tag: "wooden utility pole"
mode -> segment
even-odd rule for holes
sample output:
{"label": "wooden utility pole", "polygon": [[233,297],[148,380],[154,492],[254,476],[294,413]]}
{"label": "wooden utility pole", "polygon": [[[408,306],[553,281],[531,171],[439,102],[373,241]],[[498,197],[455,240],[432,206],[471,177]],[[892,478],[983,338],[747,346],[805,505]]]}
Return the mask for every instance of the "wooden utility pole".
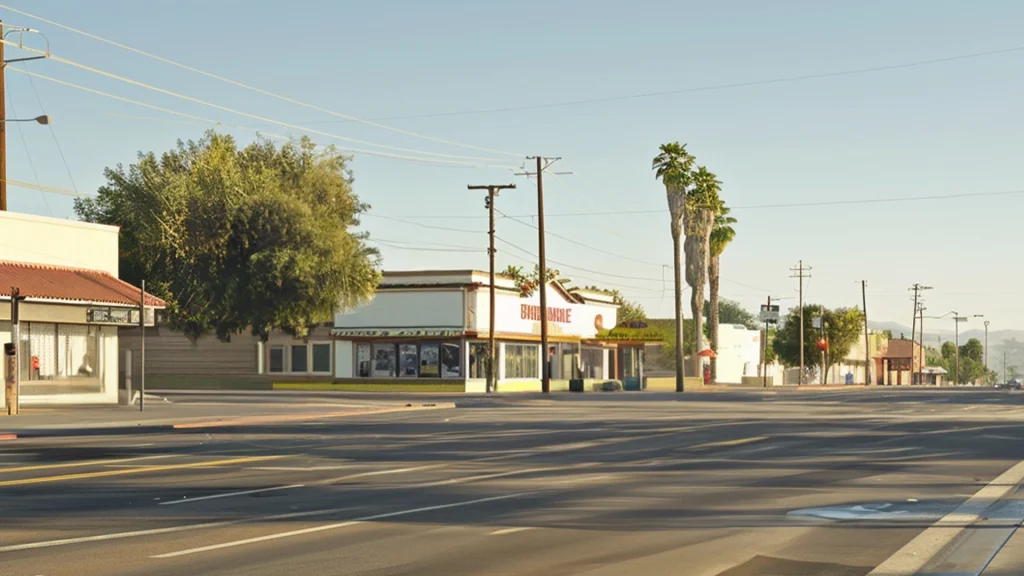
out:
{"label": "wooden utility pole", "polygon": [[923,385],[923,366],[925,359],[924,334],[923,322],[924,318],[924,312],[926,308],[923,304],[919,307],[920,311],[920,322],[919,326],[920,336],[920,352],[918,362],[918,383]]}
{"label": "wooden utility pole", "polygon": [[496,390],[496,378],[495,371],[496,359],[495,336],[495,310],[496,306],[495,287],[495,206],[495,198],[502,189],[516,189],[514,184],[506,185],[469,185],[468,190],[487,190],[488,194],[485,200],[485,206],[488,210],[489,216],[489,302],[488,357],[486,392],[490,393]]}
{"label": "wooden utility pole", "polygon": [[865,385],[867,386],[871,384],[871,358],[870,343],[868,327],[868,322],[866,300],[866,280],[862,280],[862,294],[864,321],[865,355]]}
{"label": "wooden utility pole", "polygon": [[[7,211],[8,204],[7,181],[6,126],[7,121],[6,112],[6,97],[5,90],[6,66],[4,63],[4,51],[5,45],[0,41],[0,211]],[[3,39],[4,29],[3,21],[0,21],[0,39]]]}
{"label": "wooden utility pole", "polygon": [[[931,287],[922,285],[916,282],[909,290],[913,291],[914,295],[914,312],[912,320],[912,332],[911,336],[912,346],[913,351],[913,342],[916,342],[916,322],[918,315],[919,292],[932,289]],[[914,378],[914,373],[913,366],[911,366],[911,384],[913,384]],[[918,374],[918,379],[920,379],[922,375]]]}
{"label": "wooden utility pole", "polygon": [[145,294],[145,280],[142,280],[140,290],[140,344],[141,348],[140,355],[140,398],[139,396],[140,412],[144,410],[145,380],[145,337],[146,317]]}
{"label": "wooden utility pole", "polygon": [[537,179],[537,198],[539,243],[538,248],[538,281],[540,293],[541,339],[542,392],[550,393],[550,359],[548,355],[547,294],[548,278],[547,280],[545,229],[543,183],[543,172],[561,158],[547,158],[539,156],[529,158],[536,161],[536,173],[524,172],[516,175],[535,175]]}
{"label": "wooden utility pole", "polygon": [[795,273],[791,277],[799,278],[799,311],[800,325],[799,329],[800,349],[800,363],[799,384],[804,384],[805,363],[804,338],[804,313],[803,290],[803,282],[804,278],[811,278],[809,273],[811,267],[802,265],[802,260],[800,260],[797,267],[791,268],[791,272]]}

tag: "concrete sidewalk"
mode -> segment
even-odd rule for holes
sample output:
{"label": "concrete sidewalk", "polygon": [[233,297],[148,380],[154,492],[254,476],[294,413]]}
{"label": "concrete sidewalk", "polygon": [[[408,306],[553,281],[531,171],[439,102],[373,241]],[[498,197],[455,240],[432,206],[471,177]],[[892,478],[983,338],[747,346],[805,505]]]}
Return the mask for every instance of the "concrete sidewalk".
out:
{"label": "concrete sidewalk", "polygon": [[265,425],[398,412],[455,408],[454,403],[441,403],[417,401],[403,402],[377,402],[362,404],[353,402],[261,403],[178,403],[147,395],[144,411],[140,411],[137,403],[133,406],[64,406],[23,408],[19,416],[0,416],[0,440],[14,440],[19,438],[117,434],[139,434],[183,430]]}

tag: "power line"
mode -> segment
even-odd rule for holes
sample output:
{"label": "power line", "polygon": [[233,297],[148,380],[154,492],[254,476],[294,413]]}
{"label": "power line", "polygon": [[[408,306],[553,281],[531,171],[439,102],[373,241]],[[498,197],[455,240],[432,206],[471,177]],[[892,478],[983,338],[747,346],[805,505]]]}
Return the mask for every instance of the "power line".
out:
{"label": "power line", "polygon": [[366,241],[401,250],[439,252],[479,253],[484,251],[481,249],[459,248],[420,247],[412,246],[404,246],[377,239],[367,239]]}
{"label": "power line", "polygon": [[[383,117],[374,120],[384,121],[504,113],[556,108],[679,95],[683,94],[714,91],[807,81],[846,76],[858,75],[913,68],[1024,51],[1024,46],[1021,46],[904,63],[821,73],[780,77],[768,79],[738,82],[642,93],[529,105],[406,115]],[[308,123],[336,123],[341,121],[306,122]]]}
{"label": "power line", "polygon": [[[885,198],[803,202],[730,206],[731,210],[777,209],[834,206],[841,205],[876,204],[903,202],[945,200],[965,198],[991,197],[1024,195],[1024,189],[1018,190],[950,194],[944,195],[914,196]],[[627,214],[641,215],[646,214],[668,214],[668,208],[664,209],[634,210],[557,213],[546,214],[546,217],[581,217],[604,216]],[[412,219],[476,219],[480,216],[468,215],[455,216],[435,215],[414,215],[402,217]],[[535,216],[527,214],[507,217],[516,217],[525,218]]]}
{"label": "power line", "polygon": [[[49,59],[58,62],[131,85],[190,102],[266,123],[331,138],[380,148],[443,158],[461,160],[488,161],[495,162],[499,160],[492,158],[447,154],[388,145],[339,135],[309,128],[285,122],[246,112],[161,88],[68,59],[43,51],[23,46],[11,41],[0,39],[2,43],[18,48],[27,52],[45,56]],[[511,165],[504,165],[499,167],[506,168]]]}
{"label": "power line", "polygon": [[[288,136],[273,133],[258,129],[219,121],[131,99],[37,73],[10,67],[10,71],[24,74],[58,84],[116,100],[208,124],[233,128],[285,140],[291,140]],[[451,167],[490,167],[485,165],[481,165],[464,162],[439,160],[349,147],[350,148],[338,148],[345,152],[378,156],[414,162],[433,164]]]}
{"label": "power line", "polygon": [[487,148],[434,137],[403,129],[383,125],[371,120],[362,119],[301,101],[252,86],[215,74],[208,72],[96,35],[32,14],[0,4],[0,8],[6,9],[10,11],[89,38],[195,73],[273,98],[296,105],[341,118],[349,122],[356,122],[401,134],[452,146],[511,156],[523,157],[525,154]]}
{"label": "power line", "polygon": [[361,216],[366,216],[388,220],[416,226],[428,229],[471,234],[481,234],[486,232],[483,230],[472,230],[439,226],[428,225],[413,221],[409,219],[377,214],[370,212],[359,215]]}
{"label": "power line", "polygon": [[[52,217],[53,213],[45,194],[41,189],[41,183],[26,140],[23,129],[20,122],[15,122],[26,156],[26,158],[41,196],[48,214]],[[15,105],[9,93],[5,91],[5,95],[13,113],[16,119],[18,116]],[[0,69],[0,75],[4,72]]]}
{"label": "power line", "polygon": [[[61,145],[58,139],[52,122],[46,124],[52,137],[72,186],[77,194],[78,188]],[[32,76],[28,75],[29,84],[37,100],[41,112],[45,115],[46,110],[39,93],[34,83]],[[27,65],[22,62],[22,68],[27,72]]]}

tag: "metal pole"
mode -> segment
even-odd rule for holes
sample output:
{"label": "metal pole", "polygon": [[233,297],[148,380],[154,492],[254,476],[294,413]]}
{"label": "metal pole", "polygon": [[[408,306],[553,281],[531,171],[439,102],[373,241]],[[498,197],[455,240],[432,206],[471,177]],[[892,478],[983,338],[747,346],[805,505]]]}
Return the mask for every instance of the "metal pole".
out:
{"label": "metal pole", "polygon": [[769,323],[767,314],[770,314],[771,302],[771,296],[769,295],[767,299],[767,306],[765,320],[765,329],[764,342],[762,343],[763,351],[762,359],[763,387],[767,389],[767,343],[769,331]]}
{"label": "metal pole", "polygon": [[[6,67],[3,63],[4,59],[4,44],[0,41],[0,211],[5,211],[8,209],[7,186],[7,164],[6,141],[6,105],[5,88]],[[0,38],[2,38],[4,29],[3,22],[0,20]]]}
{"label": "metal pole", "polygon": [[488,210],[489,216],[489,227],[488,231],[489,237],[489,310],[487,388],[488,393],[496,391],[496,347],[494,334],[496,321],[495,316],[496,299],[495,294],[495,220],[494,216],[495,210],[495,199],[501,190],[517,188],[513,183],[508,185],[471,185],[466,188],[470,190],[487,190],[487,196],[485,200],[485,206]]}
{"label": "metal pole", "polygon": [[494,204],[496,193],[495,187],[488,187],[489,238],[489,316],[488,339],[488,366],[486,392],[491,393],[495,386],[495,376],[494,372],[496,359],[495,350],[495,325],[496,319],[495,308],[496,304],[495,287],[495,245]]}
{"label": "metal pole", "polygon": [[988,377],[988,361],[989,357],[988,348],[988,330],[989,322],[987,319],[984,323],[985,333],[984,363],[986,380]]}
{"label": "metal pole", "polygon": [[539,276],[541,331],[542,385],[542,393],[550,393],[550,369],[548,351],[548,337],[547,282],[547,274],[545,244],[545,229],[543,195],[543,181],[544,159],[538,155],[536,159],[537,176],[539,249]]}
{"label": "metal pole", "polygon": [[802,259],[799,262],[799,307],[800,327],[799,331],[800,351],[800,362],[799,385],[804,383],[805,362],[804,351],[804,315],[803,292],[803,270]]}
{"label": "metal pole", "polygon": [[871,384],[871,363],[870,342],[869,338],[867,314],[866,299],[866,281],[862,280],[862,295],[864,319],[865,356],[865,385],[867,386]]}
{"label": "metal pole", "polygon": [[145,280],[142,280],[140,290],[140,340],[141,344],[140,359],[140,396],[139,400],[140,408],[140,412],[144,410],[145,380],[145,326],[146,322],[145,305]]}
{"label": "metal pole", "polygon": [[920,310],[920,353],[918,361],[918,374],[919,384],[923,384],[923,366],[925,358],[924,337],[924,331],[923,324],[925,307],[923,305]]}
{"label": "metal pole", "polygon": [[959,340],[958,331],[960,320],[960,318],[955,316],[955,335],[956,357],[956,384],[959,384],[960,371],[959,368],[960,364],[959,359]]}

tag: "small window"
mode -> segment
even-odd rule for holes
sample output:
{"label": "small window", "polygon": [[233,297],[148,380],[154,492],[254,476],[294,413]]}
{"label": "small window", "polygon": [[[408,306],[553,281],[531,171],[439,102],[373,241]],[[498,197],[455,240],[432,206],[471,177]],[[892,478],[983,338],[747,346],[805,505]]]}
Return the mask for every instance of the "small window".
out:
{"label": "small window", "polygon": [[362,378],[367,378],[371,377],[372,373],[371,348],[369,343],[358,343],[356,349],[356,376]]}
{"label": "small window", "polygon": [[418,374],[418,350],[416,344],[399,344],[399,357],[400,369],[399,376],[404,377],[410,377],[415,378]]}
{"label": "small window", "polygon": [[373,376],[386,378],[395,377],[397,360],[396,357],[396,348],[395,344],[389,343],[375,343],[373,346]]}
{"label": "small window", "polygon": [[284,346],[271,346],[269,349],[269,372],[274,373],[280,373],[284,372]]}
{"label": "small window", "polygon": [[290,372],[297,373],[304,373],[308,371],[307,345],[293,345],[291,348],[291,361]]}
{"label": "small window", "polygon": [[461,346],[457,343],[443,343],[441,349],[441,356],[442,378],[460,378],[462,374],[461,367]]}
{"label": "small window", "polygon": [[488,378],[487,369],[489,361],[489,343],[473,343],[470,345],[469,366],[469,370],[468,377],[479,379]]}
{"label": "small window", "polygon": [[436,378],[440,375],[439,368],[439,344],[424,344],[420,345],[420,353],[419,376],[422,378]]}
{"label": "small window", "polygon": [[312,344],[313,368],[313,372],[324,373],[329,373],[331,370],[331,344]]}

